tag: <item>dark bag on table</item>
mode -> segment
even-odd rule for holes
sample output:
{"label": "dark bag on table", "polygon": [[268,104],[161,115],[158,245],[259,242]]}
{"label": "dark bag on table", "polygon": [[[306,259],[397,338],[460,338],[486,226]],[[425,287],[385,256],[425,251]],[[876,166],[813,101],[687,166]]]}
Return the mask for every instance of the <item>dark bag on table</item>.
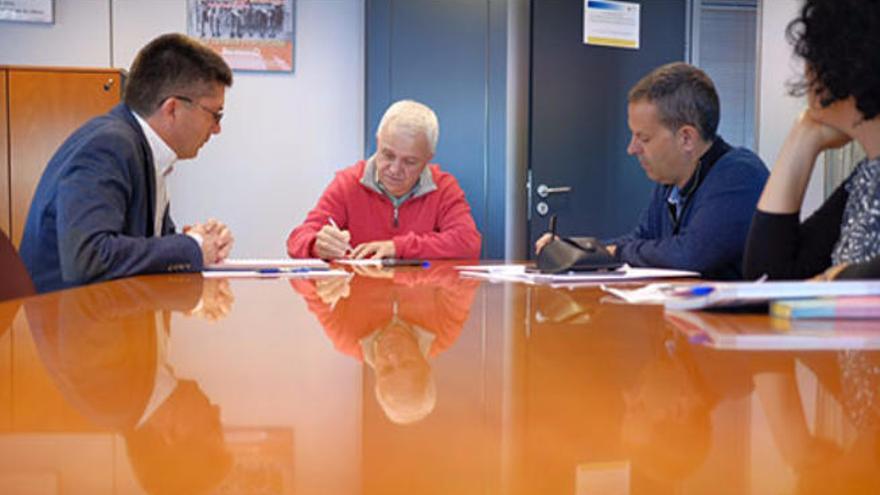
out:
{"label": "dark bag on table", "polygon": [[591,237],[574,237],[568,238],[556,237],[541,250],[537,257],[536,266],[541,273],[562,273],[572,271],[614,270],[624,264],[615,258],[599,241]]}

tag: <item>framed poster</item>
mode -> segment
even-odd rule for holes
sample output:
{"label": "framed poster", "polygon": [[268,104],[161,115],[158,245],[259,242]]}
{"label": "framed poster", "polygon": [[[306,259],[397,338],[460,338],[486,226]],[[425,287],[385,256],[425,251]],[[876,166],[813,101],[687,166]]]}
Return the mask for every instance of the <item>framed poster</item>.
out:
{"label": "framed poster", "polygon": [[293,72],[295,0],[187,0],[187,27],[189,35],[199,39],[219,53],[227,62],[233,70],[244,71]]}
{"label": "framed poster", "polygon": [[54,4],[53,0],[0,0],[0,21],[14,21],[40,23],[46,23],[50,24],[54,23]]}

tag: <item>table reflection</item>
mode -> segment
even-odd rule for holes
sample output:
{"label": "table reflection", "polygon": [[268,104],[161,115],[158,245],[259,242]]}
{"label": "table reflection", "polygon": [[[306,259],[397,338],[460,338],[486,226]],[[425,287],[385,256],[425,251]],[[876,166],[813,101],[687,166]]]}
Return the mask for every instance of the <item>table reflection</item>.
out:
{"label": "table reflection", "polygon": [[[660,307],[613,304],[596,287],[562,289],[461,279],[450,263],[429,268],[359,269],[348,278],[207,280],[197,276],[148,276],[0,303],[0,493],[44,492],[77,493],[419,493],[726,494],[879,493],[880,353],[857,349],[807,350],[713,347]],[[690,327],[742,335],[779,330],[779,324],[760,314],[688,313]],[[834,333],[844,328],[870,340],[870,321],[855,326],[833,323]],[[808,331],[791,325],[790,333]]]}
{"label": "table reflection", "polygon": [[305,299],[309,309],[317,318],[337,350],[366,363],[375,375],[374,395],[388,419],[397,424],[406,424],[420,421],[434,410],[437,399],[437,389],[430,360],[448,348],[456,341],[469,315],[479,282],[460,278],[455,269],[447,265],[424,269],[394,270],[364,266],[353,266],[355,275],[351,278],[340,277],[311,280],[291,280],[291,287]]}
{"label": "table reflection", "polygon": [[122,434],[133,472],[148,493],[199,493],[217,485],[229,471],[231,463],[224,441],[219,408],[212,403],[196,381],[178,377],[168,360],[171,311],[215,320],[228,312],[232,299],[226,282],[181,275],[160,280],[132,279],[112,286],[100,285],[88,290],[66,291],[26,303],[24,309],[41,359],[61,394],[92,426]]}
{"label": "table reflection", "polygon": [[689,343],[680,335],[668,329],[647,335],[650,343],[650,351],[640,365],[634,381],[623,389],[624,410],[619,438],[623,451],[632,462],[633,470],[651,492],[668,491],[686,479],[705,464],[715,440],[714,435],[713,414],[720,404],[738,401],[748,396],[750,392],[749,356],[735,353],[721,354]]}
{"label": "table reflection", "polygon": [[[880,493],[880,380],[880,351],[860,349],[877,337],[878,325],[868,321],[811,320],[806,321],[772,320],[768,326],[766,319],[758,315],[734,315],[708,312],[684,313],[673,312],[665,315],[679,342],[700,341],[701,345],[687,344],[691,352],[710,355],[713,365],[738,359],[740,375],[746,379],[768,424],[773,443],[783,461],[795,474],[795,493]],[[778,335],[795,339],[789,346],[810,345],[822,338],[832,350],[812,349],[786,350]],[[811,408],[803,393],[805,375],[816,382],[816,394]],[[701,338],[695,331],[714,336],[717,342]],[[706,346],[721,346],[719,351]],[[731,368],[723,365],[728,375]],[[767,350],[759,350],[763,343]],[[745,344],[753,349],[742,349]]]}

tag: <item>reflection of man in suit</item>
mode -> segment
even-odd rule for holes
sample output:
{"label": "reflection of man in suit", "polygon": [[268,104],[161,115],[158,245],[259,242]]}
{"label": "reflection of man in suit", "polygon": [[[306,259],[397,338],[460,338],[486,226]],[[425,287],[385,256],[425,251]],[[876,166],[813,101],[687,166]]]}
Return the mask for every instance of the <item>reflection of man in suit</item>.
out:
{"label": "reflection of man in suit", "polygon": [[10,331],[14,320],[18,313],[22,303],[22,301],[18,299],[14,299],[9,301],[0,302],[0,339],[6,334],[6,332]]}
{"label": "reflection of man in suit", "polygon": [[[218,301],[202,300],[203,286],[201,277],[183,276],[166,281],[131,279],[94,287],[84,291],[69,291],[27,302],[25,306],[29,322],[43,362],[66,399],[94,424],[121,433],[125,438],[132,466],[144,488],[150,493],[198,493],[214,486],[224,477],[232,464],[223,439],[218,408],[211,404],[195,381],[178,378],[166,360],[171,311],[189,311],[198,306],[213,306]],[[228,295],[220,291],[220,305],[228,304]]]}
{"label": "reflection of man in suit", "polygon": [[432,411],[436,402],[436,390],[429,360],[453,344],[457,338],[470,312],[478,282],[459,278],[458,273],[451,267],[438,266],[425,270],[399,271],[363,270],[353,280],[338,278],[317,281],[291,280],[291,286],[304,297],[309,308],[318,318],[337,350],[367,363],[374,371],[376,378],[376,397],[389,419],[400,424],[412,423],[425,417]]}

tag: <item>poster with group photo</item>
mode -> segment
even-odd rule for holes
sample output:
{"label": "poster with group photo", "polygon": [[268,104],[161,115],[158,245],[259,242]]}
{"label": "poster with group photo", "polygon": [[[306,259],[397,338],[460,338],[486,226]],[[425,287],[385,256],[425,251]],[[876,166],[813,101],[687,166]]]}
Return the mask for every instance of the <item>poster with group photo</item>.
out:
{"label": "poster with group photo", "polygon": [[219,53],[234,71],[248,71],[293,72],[295,10],[295,0],[187,0],[187,27],[189,35],[200,39]]}

